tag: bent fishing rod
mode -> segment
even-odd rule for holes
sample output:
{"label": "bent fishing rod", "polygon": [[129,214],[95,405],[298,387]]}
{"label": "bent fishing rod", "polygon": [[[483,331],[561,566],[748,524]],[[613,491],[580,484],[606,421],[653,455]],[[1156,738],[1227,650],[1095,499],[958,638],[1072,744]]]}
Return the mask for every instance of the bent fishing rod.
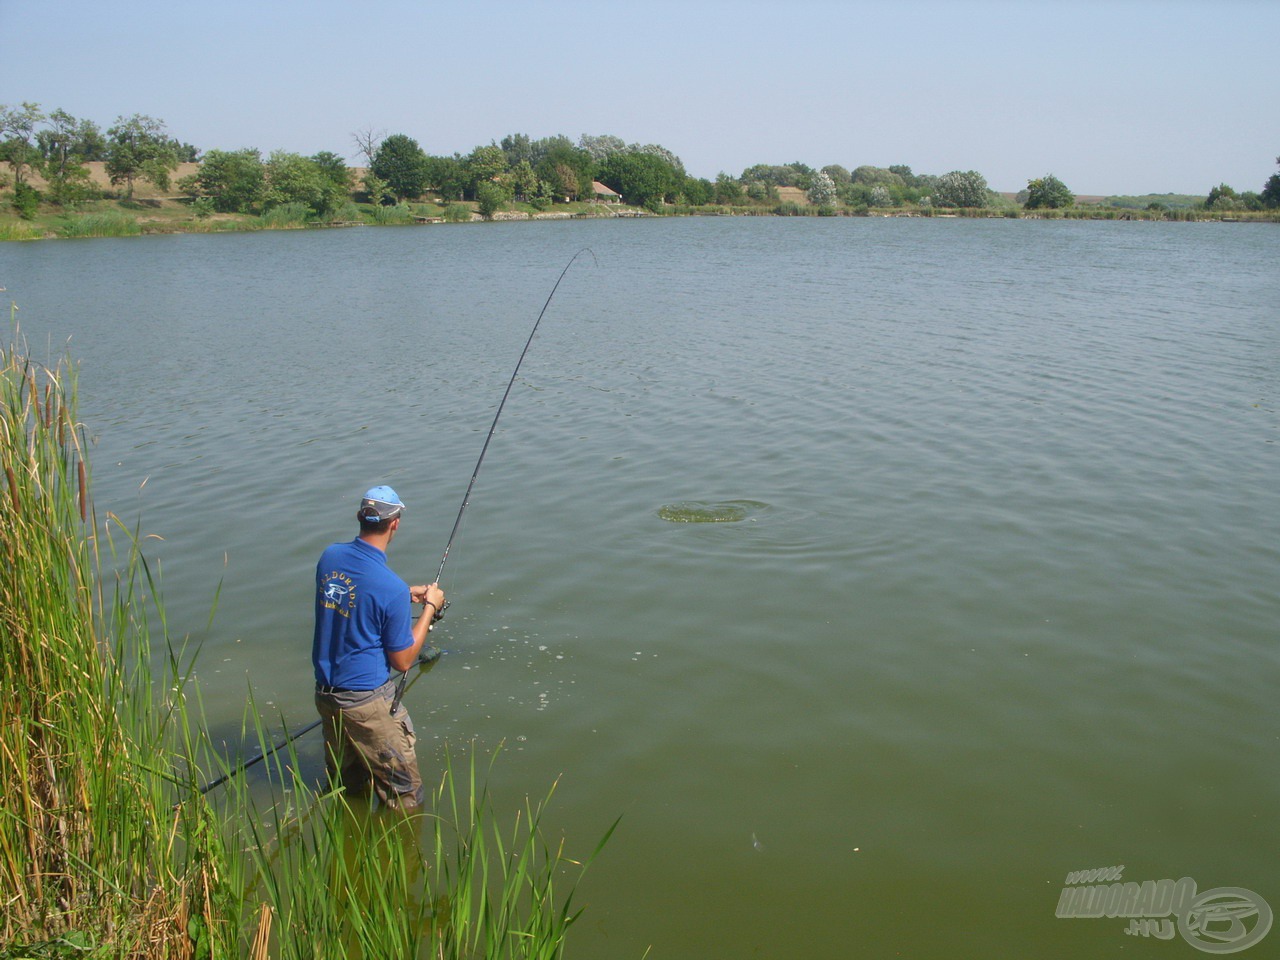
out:
{"label": "bent fishing rod", "polygon": [[[570,259],[555,282],[535,322],[504,391],[481,449],[445,547],[435,581],[437,585],[442,576],[454,541],[458,533],[474,487],[501,415],[538,328],[562,281],[578,258],[588,252],[595,262],[595,253],[589,248],[582,248]],[[200,789],[202,796],[239,774],[286,747],[323,723],[323,719],[317,719],[229,772],[209,782]],[[433,647],[428,651],[424,651],[410,669],[403,672],[398,680],[390,712],[394,714],[402,700],[414,668],[434,663],[440,657],[440,651]],[[450,604],[447,599],[442,608],[434,613],[433,622],[439,621]]]}
{"label": "bent fishing rod", "polygon": [[[444,550],[435,581],[438,585],[442,576],[455,538],[459,530],[480,470],[507,400],[515,383],[521,366],[528,352],[540,324],[556,293],[561,282],[579,256],[587,252],[595,259],[594,252],[587,248],[582,248],[570,259],[555,282],[533,326],[506,386],[483,444]],[[400,703],[407,684],[408,670],[400,676],[390,713],[394,714]],[[450,603],[447,599],[442,608],[433,614],[433,622],[441,619]]]}

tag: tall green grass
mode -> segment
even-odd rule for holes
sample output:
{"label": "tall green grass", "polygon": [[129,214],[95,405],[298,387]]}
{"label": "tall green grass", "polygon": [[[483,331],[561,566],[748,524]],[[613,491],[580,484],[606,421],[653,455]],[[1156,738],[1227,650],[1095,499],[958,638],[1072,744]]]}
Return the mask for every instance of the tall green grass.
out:
{"label": "tall green grass", "polygon": [[445,221],[451,223],[470,222],[472,218],[472,208],[465,203],[457,202],[451,203],[445,207],[442,214]]}
{"label": "tall green grass", "polygon": [[40,228],[23,221],[1,221],[0,226],[0,241],[11,240],[25,240],[42,239],[46,233]]}
{"label": "tall green grass", "polygon": [[83,214],[63,219],[55,228],[58,236],[68,238],[105,237],[136,236],[142,233],[142,226],[136,219],[117,212]]}
{"label": "tall green grass", "polygon": [[[146,957],[170,956],[160,945],[183,941],[192,919],[208,912],[209,894],[217,884],[218,838],[199,831],[200,808],[173,813],[160,748],[175,717],[169,703],[156,711],[149,661],[146,569],[134,540],[125,535],[123,553],[115,556],[112,543],[89,504],[84,435],[75,418],[75,375],[71,366],[43,367],[12,346],[0,350],[0,459],[5,479],[0,511],[4,555],[0,568],[0,738],[0,889],[0,942],[55,940],[74,932],[92,942],[111,942],[120,955]],[[119,576],[101,575],[109,565]]]}
{"label": "tall green grass", "polygon": [[[460,771],[449,756],[431,803],[414,817],[373,810],[310,782],[292,749],[271,754],[255,782],[211,747],[201,732],[199,690],[191,676],[193,658],[173,639],[137,532],[93,511],[84,430],[76,421],[75,369],[65,362],[49,367],[34,362],[19,345],[0,348],[0,690],[0,957],[67,956],[149,958],[474,958],[552,960],[561,956],[575,913],[573,893],[589,861],[569,860],[562,842],[544,838],[543,814],[554,788],[540,802],[526,801],[510,828],[501,828],[476,753]],[[245,731],[266,752],[271,731],[250,702]],[[215,773],[231,775],[226,787],[207,793],[200,787]]]}
{"label": "tall green grass", "polygon": [[373,223],[380,225],[392,225],[407,224],[413,222],[413,211],[409,205],[401,203],[393,205],[379,205],[374,207],[371,212]]}
{"label": "tall green grass", "polygon": [[307,204],[299,202],[294,202],[274,206],[264,211],[259,218],[261,226],[267,229],[288,229],[303,228],[311,215],[311,210]]}
{"label": "tall green grass", "polygon": [[555,960],[563,955],[567,933],[582,911],[573,909],[574,889],[617,825],[611,826],[587,860],[570,859],[561,840],[550,842],[541,825],[555,786],[539,801],[528,800],[504,830],[484,785],[484,759],[473,747],[460,770],[448,751],[438,784],[422,812],[407,816],[346,798],[338,791],[320,792],[306,781],[292,752],[275,753],[268,762],[268,797],[239,779],[230,780],[227,808],[238,812],[236,845],[249,853],[245,868],[246,903],[261,903],[280,927],[269,939],[271,955],[286,960],[343,960],[347,958],[428,957],[444,960]]}

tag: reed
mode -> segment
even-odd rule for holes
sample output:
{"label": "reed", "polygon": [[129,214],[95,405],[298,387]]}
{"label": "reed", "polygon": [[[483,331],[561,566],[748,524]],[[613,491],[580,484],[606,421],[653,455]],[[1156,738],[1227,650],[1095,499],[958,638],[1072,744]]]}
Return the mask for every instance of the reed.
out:
{"label": "reed", "polygon": [[263,212],[259,219],[260,225],[267,229],[299,229],[304,227],[312,214],[307,204],[299,202],[292,202],[271,207]]}
{"label": "reed", "polygon": [[[51,368],[35,362],[18,345],[0,349],[0,658],[0,884],[0,957],[79,956],[150,958],[359,958],[412,957],[553,960],[563,953],[576,884],[613,829],[586,861],[573,861],[543,834],[543,814],[554,788],[539,802],[526,801],[509,830],[500,829],[473,751],[464,777],[447,757],[438,789],[423,813],[411,818],[374,811],[310,783],[293,752],[273,754],[253,783],[203,737],[199,689],[193,680],[194,656],[172,637],[139,534],[110,515],[101,521],[92,505],[84,433],[76,418],[75,369],[66,361]],[[244,730],[266,750],[272,734],[250,699]],[[213,772],[233,774],[226,789],[210,794],[199,788]]]}
{"label": "reed", "polygon": [[445,207],[442,215],[446,222],[454,223],[471,221],[473,212],[470,206],[464,203],[452,203]]}
{"label": "reed", "polygon": [[372,209],[372,219],[375,224],[382,225],[396,225],[412,223],[413,213],[411,207],[407,204],[396,204],[394,205],[379,205]]}
{"label": "reed", "polygon": [[[217,838],[194,830],[198,809],[174,815],[166,801],[167,779],[154,773],[157,752],[181,712],[155,710],[147,644],[146,569],[135,540],[124,536],[125,548],[118,555],[106,525],[100,530],[88,496],[89,477],[82,431],[75,418],[75,370],[65,363],[51,369],[36,363],[14,346],[0,350],[0,449],[7,495],[0,498],[4,558],[0,568],[0,684],[7,693],[0,702],[0,898],[6,906],[0,924],[0,943],[50,941],[74,934],[93,943],[110,943],[117,954],[140,957],[170,956],[168,944],[185,941],[188,924],[204,912],[215,878]],[[114,567],[111,579],[101,575],[105,563]]]}
{"label": "reed", "polygon": [[[245,910],[270,911],[277,934],[267,939],[279,960],[344,960],[348,958],[429,957],[441,960],[551,960],[562,957],[568,931],[581,912],[572,906],[577,885],[616,827],[615,821],[586,860],[570,859],[561,840],[553,843],[544,836],[543,816],[555,788],[539,801],[528,800],[505,831],[483,783],[499,753],[494,751],[482,778],[482,756],[473,745],[463,768],[457,769],[448,749],[439,783],[422,812],[409,816],[370,808],[365,800],[350,801],[339,792],[321,792],[307,782],[292,751],[274,754],[267,763],[268,799],[238,777],[229,782],[228,808],[242,814],[225,820],[240,827],[233,844],[247,852]],[[250,718],[263,745],[268,736],[251,709]]]}
{"label": "reed", "polygon": [[142,234],[142,227],[137,219],[118,212],[86,214],[65,218],[55,228],[58,236],[68,238],[109,237],[136,236]]}
{"label": "reed", "polygon": [[0,241],[11,240],[27,240],[42,239],[45,235],[44,229],[22,221],[0,221]]}

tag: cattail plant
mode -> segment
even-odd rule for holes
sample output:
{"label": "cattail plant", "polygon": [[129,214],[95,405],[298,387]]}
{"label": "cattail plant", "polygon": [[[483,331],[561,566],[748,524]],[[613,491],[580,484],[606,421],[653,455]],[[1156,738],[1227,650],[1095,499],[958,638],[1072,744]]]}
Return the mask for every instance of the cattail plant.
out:
{"label": "cattail plant", "polygon": [[[398,958],[558,960],[577,913],[570,908],[585,866],[542,835],[543,802],[527,801],[510,829],[501,828],[478,773],[475,751],[465,775],[457,775],[447,754],[440,784],[424,810],[411,820],[364,810],[321,784],[292,751],[274,754],[253,782],[203,736],[192,658],[172,637],[139,533],[93,510],[84,430],[77,423],[74,367],[38,365],[17,346],[0,350],[0,653],[0,956],[92,955],[147,960],[163,958]],[[265,753],[273,736],[250,698],[244,729]],[[218,772],[228,786],[211,792],[201,786]]]}

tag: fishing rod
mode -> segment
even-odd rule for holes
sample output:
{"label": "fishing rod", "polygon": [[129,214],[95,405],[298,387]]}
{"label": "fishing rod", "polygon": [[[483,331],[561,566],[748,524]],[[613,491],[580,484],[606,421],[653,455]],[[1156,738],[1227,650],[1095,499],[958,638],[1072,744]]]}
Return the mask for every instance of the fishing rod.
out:
{"label": "fishing rod", "polygon": [[[315,720],[244,762],[230,771],[208,782],[198,790],[201,795],[206,794],[227,782],[233,777],[280,751],[296,740],[323,724],[323,718]],[[439,659],[440,651],[434,648],[429,652],[423,652],[403,676],[408,676],[409,672],[416,668],[432,665]]]}
{"label": "fishing rod", "polygon": [[[435,581],[438,585],[443,574],[452,546],[460,527],[465,512],[470,502],[470,497],[500,417],[537,330],[563,279],[578,258],[584,253],[590,253],[594,262],[595,254],[588,248],[582,248],[570,259],[555,282],[532,328],[506,386],[483,444],[444,550]],[[407,671],[399,680],[390,711],[394,714],[402,699],[408,676]],[[442,608],[433,614],[433,622],[439,621],[450,604],[447,599]]]}
{"label": "fishing rod", "polygon": [[[454,541],[458,532],[480,470],[507,399],[513,387],[520,368],[541,322],[555,295],[562,280],[582,253],[590,253],[594,262],[596,254],[589,248],[582,248],[570,259],[557,279],[535,322],[508,382],[482,447],[443,553],[435,582],[438,583],[443,573]],[[206,794],[237,775],[278,752],[322,724],[323,719],[317,719],[229,772],[205,784],[200,790],[200,794]],[[440,657],[441,651],[433,647],[428,651],[423,651],[410,669],[403,672],[399,678],[391,708],[392,715],[396,711],[407,689],[410,673],[414,668],[432,664]],[[439,621],[450,604],[447,599],[442,608],[433,614],[433,622]]]}

